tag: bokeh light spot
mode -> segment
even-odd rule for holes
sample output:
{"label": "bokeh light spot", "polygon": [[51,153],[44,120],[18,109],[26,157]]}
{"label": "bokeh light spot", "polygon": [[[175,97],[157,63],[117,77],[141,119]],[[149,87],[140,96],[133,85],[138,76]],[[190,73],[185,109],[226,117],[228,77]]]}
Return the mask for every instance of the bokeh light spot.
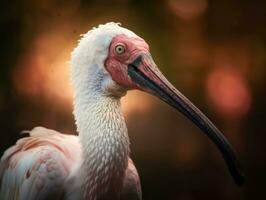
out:
{"label": "bokeh light spot", "polygon": [[224,116],[230,118],[241,118],[247,114],[250,109],[251,105],[251,94],[247,84],[242,76],[234,69],[228,68],[218,68],[213,71],[209,76],[207,80],[207,95],[211,102],[214,106],[217,111]]}
{"label": "bokeh light spot", "polygon": [[179,18],[185,20],[191,20],[199,18],[203,14],[206,12],[208,5],[207,1],[205,0],[170,0],[168,5],[173,14]]}

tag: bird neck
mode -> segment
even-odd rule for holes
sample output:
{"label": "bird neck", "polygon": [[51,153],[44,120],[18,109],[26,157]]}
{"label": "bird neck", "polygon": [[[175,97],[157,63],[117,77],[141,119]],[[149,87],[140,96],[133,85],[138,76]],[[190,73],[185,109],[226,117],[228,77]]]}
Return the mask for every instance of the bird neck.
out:
{"label": "bird neck", "polygon": [[127,168],[129,152],[129,141],[126,124],[121,110],[120,102],[120,98],[103,96],[94,93],[94,96],[87,96],[87,98],[83,98],[75,104],[74,113],[82,147],[83,159],[81,166],[81,174],[84,181],[83,185],[84,189],[84,198],[92,200],[105,199],[105,196],[115,195],[119,194],[119,190],[121,189],[126,168]]}

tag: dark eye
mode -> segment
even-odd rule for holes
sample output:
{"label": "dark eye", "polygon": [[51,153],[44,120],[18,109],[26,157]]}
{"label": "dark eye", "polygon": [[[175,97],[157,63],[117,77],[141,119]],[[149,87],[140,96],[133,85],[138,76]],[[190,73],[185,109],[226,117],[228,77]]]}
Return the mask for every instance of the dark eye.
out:
{"label": "dark eye", "polygon": [[115,52],[119,55],[123,54],[125,51],[125,46],[123,44],[119,44],[115,46]]}

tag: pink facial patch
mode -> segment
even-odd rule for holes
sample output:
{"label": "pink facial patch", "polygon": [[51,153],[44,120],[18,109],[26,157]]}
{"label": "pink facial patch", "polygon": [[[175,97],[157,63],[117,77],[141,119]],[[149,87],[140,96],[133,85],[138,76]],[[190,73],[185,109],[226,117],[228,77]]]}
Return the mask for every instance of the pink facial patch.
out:
{"label": "pink facial patch", "polygon": [[[113,80],[120,85],[125,87],[128,88],[134,88],[136,87],[129,76],[128,75],[127,68],[128,70],[128,64],[132,63],[140,54],[147,53],[149,52],[149,47],[147,43],[142,39],[138,37],[129,37],[123,34],[114,37],[109,47],[109,53],[107,58],[105,61],[105,65],[106,69],[110,74]],[[120,54],[119,55],[116,51],[116,46],[120,44],[122,44],[125,48],[125,49],[124,53]]]}

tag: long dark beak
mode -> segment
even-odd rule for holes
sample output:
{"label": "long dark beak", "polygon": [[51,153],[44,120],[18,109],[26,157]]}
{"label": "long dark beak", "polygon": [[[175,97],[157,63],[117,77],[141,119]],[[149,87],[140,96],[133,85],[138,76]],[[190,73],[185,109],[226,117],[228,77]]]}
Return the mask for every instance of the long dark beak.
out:
{"label": "long dark beak", "polygon": [[165,78],[156,66],[150,54],[143,54],[138,57],[132,63],[128,65],[128,74],[132,80],[140,89],[150,93],[158,97],[170,105],[178,110],[194,123],[197,126],[213,141],[220,151],[236,184],[241,186],[244,182],[244,176],[241,172],[240,167],[234,152],[231,146],[227,140],[223,135],[209,119],[195,106],[183,95]]}

